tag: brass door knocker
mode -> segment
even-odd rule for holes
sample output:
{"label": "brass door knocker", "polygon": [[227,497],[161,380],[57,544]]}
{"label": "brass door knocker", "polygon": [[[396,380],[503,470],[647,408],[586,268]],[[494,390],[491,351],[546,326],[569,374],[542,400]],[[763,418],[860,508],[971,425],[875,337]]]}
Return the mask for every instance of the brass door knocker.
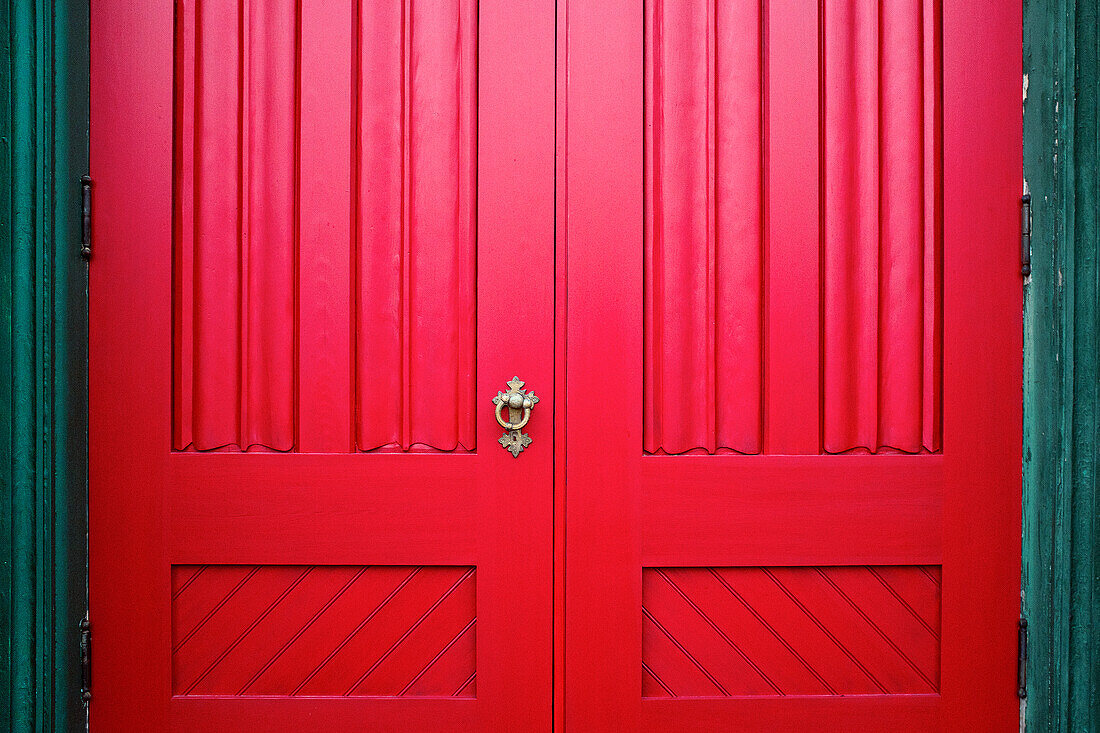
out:
{"label": "brass door knocker", "polygon": [[[496,406],[495,415],[498,423],[506,431],[497,441],[516,458],[532,441],[532,437],[520,431],[529,421],[533,407],[540,400],[532,391],[523,389],[525,382],[516,377],[506,383],[510,389],[505,392],[499,392],[492,400]],[[501,412],[506,406],[509,410],[509,419],[505,420]]]}

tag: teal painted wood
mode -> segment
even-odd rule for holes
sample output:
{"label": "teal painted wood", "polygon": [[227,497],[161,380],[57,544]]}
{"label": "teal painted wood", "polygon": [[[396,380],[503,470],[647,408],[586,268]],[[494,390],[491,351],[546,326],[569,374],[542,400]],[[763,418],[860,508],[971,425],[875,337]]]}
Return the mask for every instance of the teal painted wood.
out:
{"label": "teal painted wood", "polygon": [[87,170],[87,78],[88,16],[86,2],[63,0],[6,0],[0,3],[0,167],[8,184],[0,194],[0,436],[0,686],[0,726],[12,731],[82,731],[85,719],[79,696],[78,624],[86,604],[86,266],[79,256],[79,176]]}
{"label": "teal painted wood", "polygon": [[1100,60],[1098,56],[1098,0],[1025,0],[1025,108],[1024,171],[1033,199],[1033,274],[1025,295],[1024,607],[1030,626],[1030,653],[1025,718],[1029,730],[1063,732],[1096,731],[1100,725],[1100,578],[1100,505],[1100,487],[1097,480],[1098,367],[1100,211],[1097,199],[1100,173],[1097,119],[1100,115]]}

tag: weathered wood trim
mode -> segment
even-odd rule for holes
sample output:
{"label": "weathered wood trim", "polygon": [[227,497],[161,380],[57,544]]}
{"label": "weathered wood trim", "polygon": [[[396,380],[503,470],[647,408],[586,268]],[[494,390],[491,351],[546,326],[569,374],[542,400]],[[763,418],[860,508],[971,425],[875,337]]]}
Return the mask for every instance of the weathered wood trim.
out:
{"label": "weathered wood trim", "polygon": [[0,624],[3,628],[0,655],[0,719],[10,731],[84,730],[85,718],[79,696],[78,625],[86,604],[86,266],[79,254],[79,178],[87,166],[87,77],[88,17],[86,0],[7,0],[0,4],[0,95],[0,167],[8,184],[0,188],[0,439]]}
{"label": "weathered wood trim", "polygon": [[1098,112],[1100,108],[1100,68],[1097,0],[1024,0],[1024,173],[1033,198],[1032,275],[1025,294],[1025,379],[1023,601],[1030,628],[1028,683],[1025,716],[1028,730],[1061,732],[1095,730],[1100,720],[1100,656],[1096,631],[1100,623],[1100,575],[1098,535],[1097,427],[1098,341],[1098,253],[1100,242]]}

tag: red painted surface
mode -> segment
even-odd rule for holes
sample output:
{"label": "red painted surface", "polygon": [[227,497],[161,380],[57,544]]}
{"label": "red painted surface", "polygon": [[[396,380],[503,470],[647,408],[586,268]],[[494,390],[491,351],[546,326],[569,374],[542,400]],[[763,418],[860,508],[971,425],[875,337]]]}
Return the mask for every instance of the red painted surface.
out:
{"label": "red painted surface", "polygon": [[[552,3],[274,3],[228,0],[141,5],[103,0],[93,10],[92,174],[96,181],[95,235],[100,247],[91,276],[91,609],[96,639],[92,730],[455,730],[551,727],[553,527],[554,7]],[[544,399],[526,429],[535,440],[518,461],[499,447],[491,398],[517,373]]]}
{"label": "red painted surface", "polygon": [[[330,452],[378,449],[474,450],[476,191],[476,31],[473,2],[451,2],[429,9],[396,3],[362,8],[350,19],[338,9],[297,13],[293,2],[242,4],[237,0],[181,4],[177,19],[175,124],[174,443],[175,448]],[[334,217],[333,200],[340,198],[343,217]],[[354,37],[333,30],[355,25]]]}
{"label": "red painted surface", "polygon": [[[92,8],[92,170],[97,190],[91,293],[91,610],[95,636],[92,730],[1007,730],[1016,728],[1014,665],[1019,566],[1020,285],[1016,267],[1019,3],[939,1],[604,2],[270,3],[218,0],[139,8],[106,0]],[[490,398],[516,373],[543,398],[528,428],[535,441],[517,460],[498,448]]]}
{"label": "red painted surface", "polygon": [[[940,125],[938,3],[827,2],[822,9],[822,40],[812,26],[792,28],[790,18],[771,16],[771,33],[796,39],[798,30],[815,36],[782,67],[768,66],[772,87],[762,94],[761,51],[765,30],[757,1],[707,4],[682,0],[650,4],[646,19],[645,260],[645,449],[650,453],[907,451],[939,451],[941,430],[942,266],[939,143]],[[776,134],[821,147],[822,244],[777,229],[768,240],[761,225],[766,199],[778,207],[801,204],[801,199],[780,199],[787,184],[798,197],[817,198],[812,174],[776,181],[774,153],[798,149]],[[814,400],[807,400],[802,424],[787,418],[794,397],[783,392],[763,401],[763,384],[786,390],[794,374],[822,385],[822,441],[812,439]],[[810,83],[821,72],[822,90],[790,89],[791,120],[778,119],[774,88],[787,68],[801,68]],[[779,347],[763,350],[766,323]],[[819,125],[820,140],[812,128],[785,130],[783,124]],[[773,134],[765,149],[761,132],[766,123]],[[824,66],[811,55],[815,47],[823,48]],[[709,399],[705,410],[684,395]],[[762,431],[766,423],[773,445],[764,446]]]}
{"label": "red painted surface", "polygon": [[564,22],[564,167],[566,273],[565,427],[563,730],[683,731],[1016,730],[1018,725],[1014,659],[1019,586],[1020,296],[1015,208],[1020,189],[1019,4],[851,0],[696,3],[665,0],[640,8],[636,2],[569,3]]}
{"label": "red painted surface", "polygon": [[476,573],[473,567],[176,565],[172,572],[172,690],[175,695],[355,696],[359,695],[476,697]]}
{"label": "red painted surface", "polygon": [[823,151],[824,210],[822,274],[823,352],[823,447],[826,452],[896,450],[910,453],[939,451],[942,431],[942,275],[941,128],[939,3],[933,0],[875,3],[830,0],[824,4]]}
{"label": "red painted surface", "polygon": [[938,692],[940,645],[940,568],[935,566],[853,566],[824,568],[803,566],[780,568],[648,568],[643,571],[643,697],[652,698],[819,695],[916,694]]}

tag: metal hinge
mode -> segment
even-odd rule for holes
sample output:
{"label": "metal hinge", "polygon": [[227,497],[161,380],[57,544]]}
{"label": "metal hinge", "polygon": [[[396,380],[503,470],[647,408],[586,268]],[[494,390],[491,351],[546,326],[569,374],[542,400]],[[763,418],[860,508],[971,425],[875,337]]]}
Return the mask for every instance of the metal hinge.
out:
{"label": "metal hinge", "polygon": [[92,226],[91,222],[92,214],[92,178],[88,175],[83,175],[81,179],[81,243],[80,254],[86,260],[90,259],[91,252]]}
{"label": "metal hinge", "polygon": [[1024,193],[1021,198],[1021,205],[1020,210],[1021,222],[1020,229],[1021,233],[1020,252],[1021,274],[1026,277],[1031,275],[1031,254],[1032,212],[1031,197],[1030,193]]}
{"label": "metal hinge", "polygon": [[1025,699],[1027,695],[1027,669],[1028,647],[1028,623],[1025,617],[1020,617],[1018,624],[1018,656],[1017,679],[1018,689],[1017,691],[1019,699]]}
{"label": "metal hinge", "polygon": [[79,625],[80,636],[79,649],[81,668],[81,699],[86,706],[91,698],[91,661],[90,657],[91,629],[89,617],[86,613]]}

